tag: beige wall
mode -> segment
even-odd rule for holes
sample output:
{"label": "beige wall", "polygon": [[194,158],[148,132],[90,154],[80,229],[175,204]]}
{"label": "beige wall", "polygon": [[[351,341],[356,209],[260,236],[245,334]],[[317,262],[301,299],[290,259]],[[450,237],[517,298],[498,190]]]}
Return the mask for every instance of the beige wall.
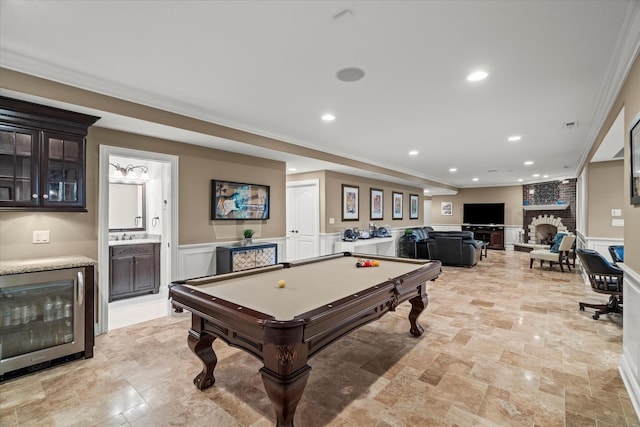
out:
{"label": "beige wall", "polygon": [[[15,212],[0,212],[0,260],[80,254],[97,260],[98,250],[98,179],[99,145],[107,145],[175,155],[179,156],[179,245],[231,240],[239,240],[243,229],[249,226],[257,231],[256,238],[282,237],[285,233],[285,163],[253,157],[101,128],[91,127],[87,139],[87,213]],[[271,219],[262,221],[209,221],[210,180],[216,178],[234,181],[271,185]],[[31,243],[33,230],[50,230],[50,243],[36,245]]]}
{"label": "beige wall", "polygon": [[[353,228],[368,229],[369,224],[373,222],[378,225],[387,225],[393,228],[423,225],[423,197],[421,188],[400,185],[383,181],[329,171],[320,171],[311,173],[288,175],[287,181],[297,181],[311,179],[318,179],[320,183],[320,233],[327,233],[341,232],[346,228]],[[355,221],[342,221],[342,184],[359,187],[359,219]],[[370,220],[370,188],[383,190],[383,220]],[[403,220],[392,220],[392,192],[403,193]],[[418,219],[409,220],[409,194],[419,195],[419,214]],[[329,224],[332,217],[335,224]]]}
{"label": "beige wall", "polygon": [[[630,204],[631,157],[630,150],[630,133],[626,131],[625,138],[624,183],[624,190],[626,202],[623,213],[625,221],[624,233],[625,255],[625,263],[636,272],[640,274],[640,238],[638,238],[640,227],[640,205],[634,206]],[[640,114],[640,56],[636,58],[635,63],[625,84],[620,97],[624,101],[625,109],[625,129],[629,130],[632,124],[632,120]]]}
{"label": "beige wall", "polygon": [[[472,188],[460,189],[456,195],[446,196],[432,196],[432,225],[458,225],[462,223],[463,219],[463,207],[464,203],[505,203],[505,225],[517,226],[522,227],[523,218],[522,197],[522,186],[518,185],[517,186]],[[441,215],[441,202],[453,202],[453,216],[445,216]]]}
{"label": "beige wall", "polygon": [[615,160],[617,161],[600,162],[590,163],[588,167],[588,194],[587,198],[588,202],[587,210],[588,214],[587,227],[589,238],[596,238],[600,237],[611,238],[624,238],[624,227],[612,227],[612,222],[611,209],[622,209],[625,204],[625,198],[624,187],[622,184],[624,177],[624,160]]}
{"label": "beige wall", "polygon": [[[629,131],[633,121],[640,113],[640,55],[635,61],[619,94],[605,121],[587,158],[591,159],[621,110],[624,106],[624,139],[624,165],[622,181],[623,189],[623,217],[625,221],[624,232],[625,258],[625,264],[634,271],[640,273],[640,240],[637,236],[640,229],[640,205],[634,207],[630,202],[630,171],[631,167]],[[597,195],[589,191],[590,198]],[[591,236],[592,232],[588,228],[587,235]]]}
{"label": "beige wall", "polygon": [[[285,233],[285,163],[186,144],[100,128],[92,127],[89,136],[92,145],[102,144],[179,156],[179,245],[236,240],[241,238],[243,229],[250,228],[256,230],[255,238],[283,237]],[[265,185],[270,185],[270,219],[245,221],[237,220],[210,221],[210,183],[211,179],[219,179]]]}

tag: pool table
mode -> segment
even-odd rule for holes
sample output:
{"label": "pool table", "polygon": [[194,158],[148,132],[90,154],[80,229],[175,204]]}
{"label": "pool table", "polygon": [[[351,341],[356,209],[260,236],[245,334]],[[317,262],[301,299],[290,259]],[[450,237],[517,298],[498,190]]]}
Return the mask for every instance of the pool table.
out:
{"label": "pool table", "polygon": [[[203,369],[194,379],[194,383],[201,391],[215,383],[213,372],[218,360],[212,348],[213,341],[218,338],[253,355],[264,363],[260,371],[266,391],[275,409],[278,426],[293,426],[294,413],[303,393],[310,370],[307,361],[317,353],[348,333],[394,310],[402,302],[409,300],[412,307],[409,314],[410,334],[420,336],[424,330],[418,323],[418,318],[428,303],[425,282],[437,279],[441,272],[441,261],[432,261],[354,254],[347,252],[240,272],[173,282],[170,286],[169,295],[175,308],[192,312],[192,321],[188,336],[188,347],[202,361]],[[378,267],[355,267],[360,257],[378,261]],[[279,286],[279,281],[284,281],[284,287]]]}

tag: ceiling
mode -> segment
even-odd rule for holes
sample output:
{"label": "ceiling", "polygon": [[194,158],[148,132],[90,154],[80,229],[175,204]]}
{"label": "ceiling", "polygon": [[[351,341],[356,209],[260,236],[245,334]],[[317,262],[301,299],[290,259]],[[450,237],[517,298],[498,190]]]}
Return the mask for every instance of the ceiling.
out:
{"label": "ceiling", "polygon": [[[513,185],[575,177],[593,144],[640,46],[640,3],[632,0],[478,1],[138,1],[0,1],[0,66],[106,95],[254,133],[344,158],[329,162],[283,150],[277,151],[135,119],[109,111],[96,111],[81,105],[61,105],[103,117],[96,125],[284,161],[298,172],[326,169],[417,186],[439,195],[459,188]],[[614,158],[624,144],[619,132],[606,139],[598,159]],[[338,71],[352,66],[365,72],[363,79],[347,83],[335,77]],[[1,89],[2,94],[59,106],[60,102]],[[481,68],[489,74],[484,81],[468,82],[467,75]],[[325,123],[320,116],[329,112],[337,118]],[[520,142],[507,141],[513,135],[521,135]],[[350,158],[372,166],[352,165]],[[380,168],[398,172],[385,174]]]}

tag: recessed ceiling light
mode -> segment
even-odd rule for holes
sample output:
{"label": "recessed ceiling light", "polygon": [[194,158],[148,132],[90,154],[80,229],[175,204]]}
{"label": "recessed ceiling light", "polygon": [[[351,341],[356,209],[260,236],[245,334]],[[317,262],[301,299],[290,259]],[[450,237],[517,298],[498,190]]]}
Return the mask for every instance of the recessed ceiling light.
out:
{"label": "recessed ceiling light", "polygon": [[508,137],[508,141],[512,142],[519,141],[521,140],[521,136],[517,135],[513,135],[513,136]]}
{"label": "recessed ceiling light", "polygon": [[533,174],[532,177],[538,177],[541,175],[539,174]]}
{"label": "recessed ceiling light", "polygon": [[297,169],[293,167],[289,167],[291,168],[288,168],[288,172],[289,171],[293,172],[297,170]]}
{"label": "recessed ceiling light", "polygon": [[543,178],[549,178],[549,175],[545,174],[544,176],[543,174]]}
{"label": "recessed ceiling light", "polygon": [[416,150],[412,150],[407,153],[411,156],[415,156],[419,154],[420,153]]}
{"label": "recessed ceiling light", "polygon": [[329,113],[324,113],[326,114],[323,114],[321,118],[322,118],[323,121],[331,121],[335,120],[335,116],[333,114]]}
{"label": "recessed ceiling light", "polygon": [[484,71],[480,70],[473,72],[467,76],[467,80],[473,82],[480,81],[485,79],[488,77],[488,73]]}
{"label": "recessed ceiling light", "polygon": [[534,164],[534,161],[528,160],[529,161],[525,161],[524,164],[525,165],[529,166]]}
{"label": "recessed ceiling light", "polygon": [[516,181],[521,182],[523,182],[523,180],[524,179],[520,178]]}
{"label": "recessed ceiling light", "polygon": [[424,192],[424,193],[428,193],[431,191],[429,189],[425,189]]}
{"label": "recessed ceiling light", "polygon": [[473,180],[472,181],[476,182],[479,181],[479,178],[475,177],[471,179]]}
{"label": "recessed ceiling light", "polygon": [[457,168],[451,168],[450,167],[449,172],[453,172],[452,173],[457,171]]}

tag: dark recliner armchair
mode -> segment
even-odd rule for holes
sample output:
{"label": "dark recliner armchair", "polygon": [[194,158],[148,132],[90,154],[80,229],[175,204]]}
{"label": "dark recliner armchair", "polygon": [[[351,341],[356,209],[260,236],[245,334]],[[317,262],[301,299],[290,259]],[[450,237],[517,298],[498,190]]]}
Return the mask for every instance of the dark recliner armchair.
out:
{"label": "dark recliner armchair", "polygon": [[443,265],[460,266],[472,267],[477,264],[480,259],[481,253],[483,246],[482,242],[474,239],[474,234],[470,231],[430,231],[426,243],[428,254],[428,259],[440,260]]}
{"label": "dark recliner armchair", "polygon": [[593,291],[599,293],[611,295],[607,304],[594,304],[579,302],[580,311],[584,311],[585,307],[592,308],[597,310],[592,317],[597,320],[601,314],[612,313],[623,313],[623,271],[619,268],[613,265],[597,251],[588,249],[577,249],[577,254],[585,271],[587,274]]}

